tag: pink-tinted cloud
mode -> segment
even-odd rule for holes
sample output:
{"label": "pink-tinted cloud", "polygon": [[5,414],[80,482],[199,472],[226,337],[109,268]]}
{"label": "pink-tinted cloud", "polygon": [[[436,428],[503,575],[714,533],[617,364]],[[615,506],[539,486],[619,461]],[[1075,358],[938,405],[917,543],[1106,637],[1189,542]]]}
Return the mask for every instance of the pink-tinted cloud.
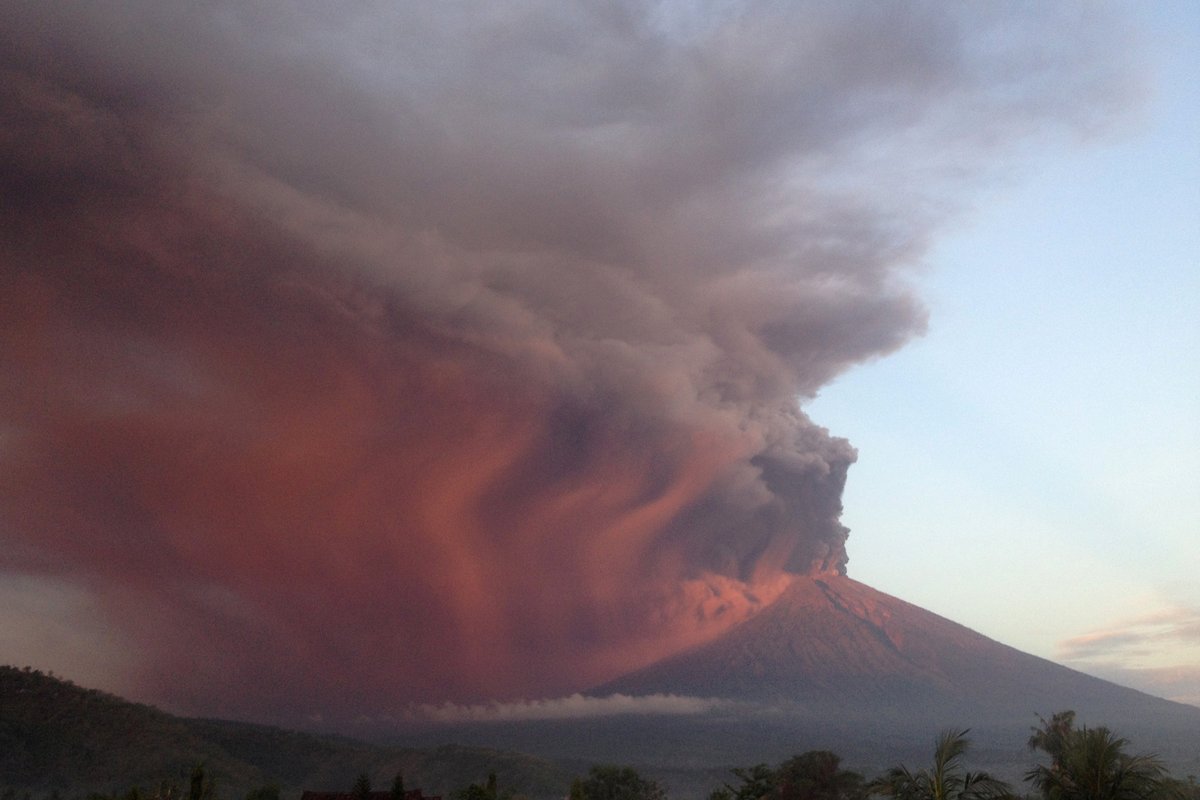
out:
{"label": "pink-tinted cloud", "polygon": [[854,449],[810,421],[796,404],[848,366],[893,350],[924,327],[924,313],[903,279],[965,181],[1050,124],[1086,132],[1127,101],[1128,84],[1107,46],[1115,28],[1053,10],[1027,17],[992,9],[748,4],[692,19],[641,4],[489,3],[485,8],[368,2],[333,13],[320,4],[0,3],[0,231],[0,571],[77,587],[134,652],[139,696],[189,711],[250,716],[353,715],[405,703],[548,695],[582,688],[722,631],[773,597],[789,573],[846,568],[840,494]]}
{"label": "pink-tinted cloud", "polygon": [[1091,632],[1067,639],[1059,644],[1059,652],[1062,658],[1070,660],[1091,660],[1119,662],[1153,654],[1163,649],[1165,644],[1188,647],[1200,647],[1200,610],[1180,607],[1122,621],[1108,628]]}

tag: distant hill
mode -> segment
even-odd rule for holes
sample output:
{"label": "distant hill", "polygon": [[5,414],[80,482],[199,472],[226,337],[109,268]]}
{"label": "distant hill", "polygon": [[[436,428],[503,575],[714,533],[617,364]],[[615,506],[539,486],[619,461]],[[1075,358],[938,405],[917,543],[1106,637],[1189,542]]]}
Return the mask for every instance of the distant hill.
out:
{"label": "distant hill", "polygon": [[502,786],[533,798],[562,797],[573,776],[550,761],[481,747],[442,746],[430,749],[385,747],[336,736],[322,736],[245,723],[175,717],[148,705],[137,704],[30,669],[0,666],[0,789],[11,788],[40,797],[55,791],[65,797],[81,797],[91,792],[123,792],[135,785],[151,790],[166,778],[185,785],[188,769],[200,762],[216,778],[218,798],[242,798],[248,790],[272,783],[281,786],[285,800],[305,789],[350,789],[356,776],[365,772],[382,789],[399,770],[404,771],[407,786],[446,796],[495,770]]}

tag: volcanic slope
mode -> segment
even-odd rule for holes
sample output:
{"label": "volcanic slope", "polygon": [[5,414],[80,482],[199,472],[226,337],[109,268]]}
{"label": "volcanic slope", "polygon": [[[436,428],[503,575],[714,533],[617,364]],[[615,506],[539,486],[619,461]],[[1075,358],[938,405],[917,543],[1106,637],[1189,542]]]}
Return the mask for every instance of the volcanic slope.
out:
{"label": "volcanic slope", "polygon": [[892,718],[910,723],[1024,725],[1060,709],[1074,709],[1088,724],[1200,730],[1200,708],[1167,701],[1087,675],[996,642],[965,627],[844,576],[799,577],[774,604],[722,637],[620,678],[594,690],[595,694],[621,693],[630,694],[672,693],[760,702],[816,716]]}
{"label": "volcanic slope", "polygon": [[1058,710],[1075,709],[1079,725],[1106,726],[1130,741],[1130,752],[1156,752],[1177,776],[1200,772],[1200,708],[1167,701],[1092,677],[1006,646],[951,621],[843,576],[797,577],[776,602],[721,637],[590,690],[594,696],[671,694],[721,699],[709,713],[679,716],[642,714],[589,719],[470,724],[441,729],[439,735],[459,741],[533,753],[550,758],[637,763],[685,794],[700,797],[729,775],[723,765],[776,762],[806,750],[829,749],[841,754],[850,767],[871,776],[897,763],[916,763],[926,758],[937,733],[948,728],[970,728],[971,764],[1018,784],[1035,761],[1026,746],[1031,727]]}

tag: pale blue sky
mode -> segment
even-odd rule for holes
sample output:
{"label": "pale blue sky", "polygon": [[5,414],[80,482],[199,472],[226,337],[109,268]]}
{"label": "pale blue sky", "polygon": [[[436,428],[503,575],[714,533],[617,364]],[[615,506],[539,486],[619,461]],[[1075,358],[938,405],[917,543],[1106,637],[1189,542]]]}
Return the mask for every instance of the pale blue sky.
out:
{"label": "pale blue sky", "polygon": [[852,576],[1028,651],[1200,705],[1200,265],[1200,3],[1131,4],[1126,10],[1143,25],[1150,96],[1143,111],[1105,139],[1031,158],[1024,171],[976,198],[973,210],[935,241],[916,280],[931,312],[928,334],[887,359],[854,369],[805,406],[814,420],[847,437],[860,449],[845,494]]}

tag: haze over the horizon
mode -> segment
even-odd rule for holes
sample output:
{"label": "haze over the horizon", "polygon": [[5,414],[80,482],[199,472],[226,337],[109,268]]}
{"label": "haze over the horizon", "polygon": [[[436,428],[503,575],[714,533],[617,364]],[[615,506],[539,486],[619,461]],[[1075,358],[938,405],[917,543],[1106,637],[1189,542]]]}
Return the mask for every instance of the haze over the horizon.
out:
{"label": "haze over the horizon", "polygon": [[1,0],[0,174],[0,660],[32,664],[190,713],[283,719],[316,712],[348,716],[409,703],[554,696],[583,688],[722,632],[773,597],[792,574],[848,569],[841,494],[855,448],[799,408],[848,368],[891,353],[927,328],[917,274],[941,235],[1005,172],[1105,133],[1143,103],[1146,87],[1121,17],[1094,4],[1053,7],[754,3],[364,3],[333,11],[323,3],[57,3],[51,7]]}

